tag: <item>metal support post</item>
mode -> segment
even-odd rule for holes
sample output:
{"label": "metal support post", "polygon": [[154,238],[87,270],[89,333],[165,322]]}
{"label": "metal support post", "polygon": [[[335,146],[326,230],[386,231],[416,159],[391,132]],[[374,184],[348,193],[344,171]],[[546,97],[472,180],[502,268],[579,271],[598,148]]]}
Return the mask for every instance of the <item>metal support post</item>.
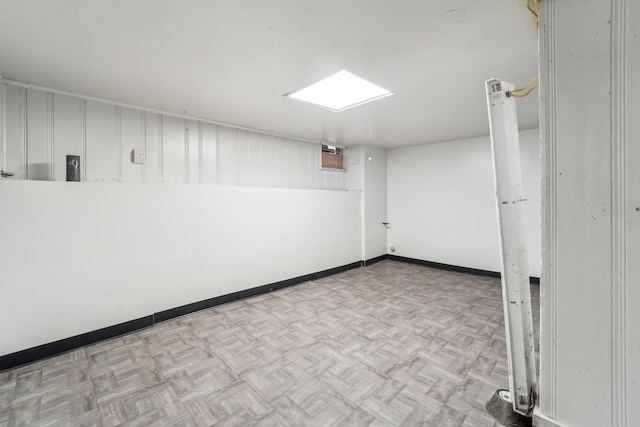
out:
{"label": "metal support post", "polygon": [[512,84],[493,79],[486,82],[486,86],[494,167],[495,184],[502,259],[502,288],[509,373],[509,389],[514,411],[520,414],[530,416],[535,403],[536,389],[536,376],[533,323],[532,318],[528,260],[524,229],[522,184],[518,128],[515,99],[506,93],[514,88]]}

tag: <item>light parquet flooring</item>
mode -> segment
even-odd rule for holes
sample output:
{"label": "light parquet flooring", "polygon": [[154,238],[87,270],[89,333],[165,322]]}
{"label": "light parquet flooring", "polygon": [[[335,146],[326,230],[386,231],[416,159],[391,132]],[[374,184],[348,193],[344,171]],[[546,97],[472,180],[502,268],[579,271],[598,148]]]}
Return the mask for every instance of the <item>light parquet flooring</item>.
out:
{"label": "light parquet flooring", "polygon": [[[185,316],[140,331],[16,369],[0,373],[0,426],[227,426],[498,426],[483,407],[496,388],[507,388],[507,369],[500,279],[456,273],[385,260],[373,265]],[[538,325],[538,287],[532,286],[534,324]]]}

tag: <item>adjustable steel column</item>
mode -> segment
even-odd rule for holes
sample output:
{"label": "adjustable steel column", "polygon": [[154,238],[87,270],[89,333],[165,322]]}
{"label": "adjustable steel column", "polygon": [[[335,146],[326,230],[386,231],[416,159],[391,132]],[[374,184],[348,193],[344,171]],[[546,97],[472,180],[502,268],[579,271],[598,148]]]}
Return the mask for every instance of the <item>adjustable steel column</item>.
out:
{"label": "adjustable steel column", "polygon": [[521,166],[520,161],[518,128],[515,99],[506,93],[514,89],[512,84],[493,79],[486,82],[486,86],[492,146],[497,206],[502,258],[502,288],[509,373],[509,388],[514,411],[524,415],[530,415],[534,405],[536,389],[536,375],[533,325],[531,307],[528,258],[524,230]]}

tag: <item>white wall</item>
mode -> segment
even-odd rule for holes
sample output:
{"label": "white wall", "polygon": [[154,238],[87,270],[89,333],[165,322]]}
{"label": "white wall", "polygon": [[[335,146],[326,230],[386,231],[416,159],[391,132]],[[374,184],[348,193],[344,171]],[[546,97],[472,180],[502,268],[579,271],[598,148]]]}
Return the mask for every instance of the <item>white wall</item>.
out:
{"label": "white wall", "polygon": [[369,260],[387,254],[387,230],[382,224],[387,218],[387,150],[371,146],[356,146],[345,149],[345,160],[347,171],[346,183],[347,189],[361,192],[362,208],[361,216],[362,220],[361,228],[362,238],[362,260]]}
{"label": "white wall", "polygon": [[387,254],[387,229],[382,223],[387,221],[387,150],[371,146],[364,146],[363,160],[365,173],[364,182],[364,224],[365,236],[364,259],[369,260]]}
{"label": "white wall", "polygon": [[[499,272],[501,266],[490,137],[477,138],[389,150],[387,154],[388,160],[388,218],[391,224],[388,234],[388,244],[396,249],[395,255],[460,266]],[[531,276],[540,276],[540,188],[538,134],[537,129],[520,132],[521,154],[524,194],[527,201],[525,205],[526,236],[528,244]]]}
{"label": "white wall", "polygon": [[[92,182],[173,183],[212,184],[293,188],[346,189],[345,173],[321,170],[319,144],[269,135],[201,121],[116,105],[112,103],[29,88],[6,84],[6,130],[7,170],[17,173],[15,179],[46,180],[64,181],[66,168],[65,159],[68,154],[81,155],[82,180]],[[134,149],[146,149],[145,165],[132,164],[130,152]]]}
{"label": "white wall", "polygon": [[[91,99],[2,83],[6,96],[6,169],[17,175],[0,183],[0,271],[3,295],[0,301],[0,354],[6,354],[137,318],[177,306],[359,261],[362,254],[362,204],[360,192],[336,191],[346,188],[346,173],[321,170],[320,145]],[[67,154],[81,155],[82,183],[65,183]],[[133,164],[131,150],[145,149],[146,164]],[[330,220],[332,227],[321,227]]]}
{"label": "white wall", "polygon": [[541,376],[539,391],[539,412],[563,425],[587,427],[604,426],[626,427],[638,425],[637,405],[640,400],[640,236],[640,122],[640,40],[636,31],[640,23],[640,2],[625,0],[569,0],[541,2],[540,66],[541,96],[541,129],[543,153],[543,256],[541,286]]}
{"label": "white wall", "polygon": [[364,152],[364,146],[347,147],[344,152],[344,160],[346,171],[346,190],[360,193],[361,206],[360,217],[361,219],[359,233],[360,231],[360,259],[365,260],[366,233],[365,230],[365,208],[364,195],[365,175]]}
{"label": "white wall", "polygon": [[185,304],[355,262],[360,261],[360,194],[356,192],[238,187],[202,185],[86,183],[44,182],[0,180],[0,272],[2,279],[2,297],[0,303],[0,355],[6,354],[133,319]]}

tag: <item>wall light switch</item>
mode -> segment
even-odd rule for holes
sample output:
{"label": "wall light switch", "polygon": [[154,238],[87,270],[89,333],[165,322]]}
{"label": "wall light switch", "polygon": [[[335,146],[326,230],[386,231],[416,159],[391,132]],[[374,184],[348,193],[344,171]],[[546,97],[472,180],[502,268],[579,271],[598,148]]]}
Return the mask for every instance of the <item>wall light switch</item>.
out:
{"label": "wall light switch", "polygon": [[136,149],[132,150],[132,162],[135,164],[144,164],[145,162],[145,151],[142,149]]}

